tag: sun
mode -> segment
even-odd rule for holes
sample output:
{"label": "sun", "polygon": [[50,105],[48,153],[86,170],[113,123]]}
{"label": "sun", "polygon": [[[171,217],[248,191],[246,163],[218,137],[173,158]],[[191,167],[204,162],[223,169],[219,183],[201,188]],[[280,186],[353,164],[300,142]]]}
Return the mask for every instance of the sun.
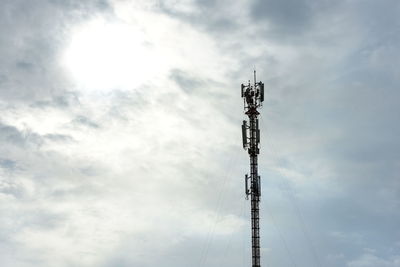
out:
{"label": "sun", "polygon": [[162,64],[159,57],[152,47],[146,40],[145,35],[137,26],[119,22],[109,22],[103,19],[95,19],[85,24],[80,26],[73,30],[69,41],[62,57],[62,62],[69,75],[79,88],[87,90],[101,90],[128,89],[139,86],[154,75]]}

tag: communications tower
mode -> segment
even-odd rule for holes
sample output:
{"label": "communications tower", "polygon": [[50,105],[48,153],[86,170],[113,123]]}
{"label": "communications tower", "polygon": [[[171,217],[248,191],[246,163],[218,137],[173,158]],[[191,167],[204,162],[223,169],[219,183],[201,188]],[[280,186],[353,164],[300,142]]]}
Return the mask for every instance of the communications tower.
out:
{"label": "communications tower", "polygon": [[260,114],[257,109],[261,107],[264,100],[264,83],[256,81],[256,72],[254,69],[254,85],[249,81],[247,85],[241,84],[241,96],[244,100],[244,112],[248,117],[248,121],[244,119],[242,126],[242,132],[243,148],[248,151],[250,159],[250,174],[245,174],[245,188],[246,200],[250,195],[251,205],[251,222],[252,244],[252,267],[260,267],[260,236],[259,213],[259,205],[261,194],[261,185],[260,177],[258,174],[258,160],[257,158],[260,150],[259,146],[260,140],[260,134],[258,116]]}

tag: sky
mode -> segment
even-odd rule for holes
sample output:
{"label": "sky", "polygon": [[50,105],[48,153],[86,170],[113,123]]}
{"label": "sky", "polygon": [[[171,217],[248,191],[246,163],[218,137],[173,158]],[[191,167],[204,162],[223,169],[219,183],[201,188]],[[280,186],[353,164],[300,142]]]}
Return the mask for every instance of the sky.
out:
{"label": "sky", "polygon": [[150,266],[173,267],[232,267],[251,266],[250,205],[244,194],[244,176],[249,170],[248,154],[242,149],[240,125],[245,118],[239,85],[253,79],[253,70],[257,69],[257,79],[265,83],[265,102],[260,112],[261,144],[259,171],[262,179],[261,222],[261,266],[286,267],[400,267],[400,127],[398,122],[400,113],[400,55],[400,2],[395,0],[234,0],[87,0],[0,0],[0,263],[5,267],[55,266],[144,267]]}

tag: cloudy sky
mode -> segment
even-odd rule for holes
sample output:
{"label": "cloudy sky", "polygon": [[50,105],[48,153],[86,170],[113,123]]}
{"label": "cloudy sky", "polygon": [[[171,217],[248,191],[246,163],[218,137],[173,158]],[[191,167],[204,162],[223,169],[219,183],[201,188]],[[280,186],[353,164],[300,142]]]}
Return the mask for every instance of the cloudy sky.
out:
{"label": "cloudy sky", "polygon": [[262,265],[277,267],[400,267],[400,123],[400,72],[400,2],[395,0],[234,0],[87,0],[0,0],[0,263],[5,267],[55,266],[144,267],[151,266],[174,267],[233,267],[250,266],[250,249],[249,202],[244,199],[244,175],[248,170],[248,156],[241,146],[240,126],[244,116],[239,84],[252,79],[252,69],[257,68],[257,78],[266,84],[266,98],[261,113],[261,139],[260,172],[262,179],[261,227]]}

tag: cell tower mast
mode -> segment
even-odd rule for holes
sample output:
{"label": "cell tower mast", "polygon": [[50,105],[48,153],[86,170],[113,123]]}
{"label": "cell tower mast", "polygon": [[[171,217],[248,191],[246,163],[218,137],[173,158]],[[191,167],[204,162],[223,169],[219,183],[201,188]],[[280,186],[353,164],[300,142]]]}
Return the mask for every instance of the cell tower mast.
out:
{"label": "cell tower mast", "polygon": [[261,194],[261,185],[260,177],[258,174],[258,159],[260,138],[260,134],[258,116],[260,114],[257,109],[261,107],[264,100],[264,83],[256,81],[256,72],[254,69],[254,85],[249,81],[247,85],[241,84],[241,96],[244,100],[244,112],[248,117],[248,121],[244,120],[242,126],[242,132],[243,148],[248,151],[250,159],[250,175],[246,174],[245,177],[245,188],[246,200],[250,194],[251,204],[251,222],[252,244],[252,267],[260,267],[260,236],[259,213],[259,205]]}

